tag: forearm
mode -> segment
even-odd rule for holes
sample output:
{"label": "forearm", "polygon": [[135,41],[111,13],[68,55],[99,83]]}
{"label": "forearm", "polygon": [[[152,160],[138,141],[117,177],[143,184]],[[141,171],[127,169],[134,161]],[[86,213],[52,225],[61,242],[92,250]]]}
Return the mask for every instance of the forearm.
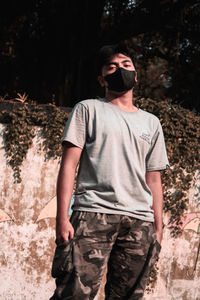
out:
{"label": "forearm", "polygon": [[152,207],[154,211],[154,215],[156,231],[158,231],[162,230],[163,222],[163,197],[162,186],[159,184],[151,188],[152,193],[153,197],[153,205]]}
{"label": "forearm", "polygon": [[62,219],[68,217],[68,213],[71,200],[73,192],[75,178],[75,174],[76,170],[70,166],[66,165],[67,166],[61,166],[58,176],[57,185],[57,220]]}
{"label": "forearm", "polygon": [[56,229],[56,239],[57,243],[60,243],[69,239],[69,238],[73,238],[74,234],[74,230],[69,220],[68,215],[69,208],[72,196],[77,167],[81,156],[82,149],[76,147],[69,143],[66,143],[63,149],[63,153],[60,170],[59,171],[57,183],[57,206]]}
{"label": "forearm", "polygon": [[160,172],[158,171],[154,171],[156,172],[147,172],[146,177],[146,181],[151,191],[153,198],[153,203],[152,207],[154,212],[154,216],[155,224],[157,235],[160,235],[159,239],[161,242],[162,237],[163,217],[163,195],[161,179]]}

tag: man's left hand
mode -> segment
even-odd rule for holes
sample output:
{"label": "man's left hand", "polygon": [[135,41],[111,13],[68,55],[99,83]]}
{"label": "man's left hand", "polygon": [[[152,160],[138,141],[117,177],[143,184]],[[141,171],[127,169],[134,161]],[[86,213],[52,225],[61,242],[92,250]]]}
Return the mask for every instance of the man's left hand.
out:
{"label": "man's left hand", "polygon": [[161,230],[157,231],[156,232],[156,238],[159,244],[161,244],[163,237],[163,231]]}

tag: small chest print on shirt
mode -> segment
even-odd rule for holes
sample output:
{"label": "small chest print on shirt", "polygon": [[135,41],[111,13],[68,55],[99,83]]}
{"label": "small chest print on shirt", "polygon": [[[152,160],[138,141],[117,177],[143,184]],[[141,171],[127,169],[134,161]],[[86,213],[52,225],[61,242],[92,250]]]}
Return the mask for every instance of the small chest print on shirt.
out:
{"label": "small chest print on shirt", "polygon": [[150,138],[150,134],[146,133],[143,132],[141,136],[140,134],[140,138],[141,138],[149,144],[151,144]]}

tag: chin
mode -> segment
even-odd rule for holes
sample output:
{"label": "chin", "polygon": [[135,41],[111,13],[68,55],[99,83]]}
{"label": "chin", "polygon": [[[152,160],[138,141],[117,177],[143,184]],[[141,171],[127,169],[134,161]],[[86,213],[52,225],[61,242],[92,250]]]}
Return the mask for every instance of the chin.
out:
{"label": "chin", "polygon": [[119,91],[121,92],[118,91],[108,90],[109,93],[116,96],[120,96],[133,91],[132,90],[131,88],[130,90],[124,91]]}

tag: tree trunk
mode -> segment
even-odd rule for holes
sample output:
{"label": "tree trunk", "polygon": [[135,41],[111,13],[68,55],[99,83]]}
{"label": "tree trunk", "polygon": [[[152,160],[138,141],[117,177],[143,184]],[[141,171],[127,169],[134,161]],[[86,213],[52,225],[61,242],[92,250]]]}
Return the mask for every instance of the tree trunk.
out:
{"label": "tree trunk", "polygon": [[56,103],[61,106],[74,106],[75,103],[89,97],[96,96],[92,94],[95,90],[96,78],[94,78],[94,68],[95,52],[98,47],[99,41],[99,36],[101,19],[105,3],[105,1],[96,1],[90,0],[78,1],[71,0],[60,2],[57,18],[58,23],[56,25],[55,33],[60,35],[55,36],[56,40],[58,55],[58,63],[56,97]]}

